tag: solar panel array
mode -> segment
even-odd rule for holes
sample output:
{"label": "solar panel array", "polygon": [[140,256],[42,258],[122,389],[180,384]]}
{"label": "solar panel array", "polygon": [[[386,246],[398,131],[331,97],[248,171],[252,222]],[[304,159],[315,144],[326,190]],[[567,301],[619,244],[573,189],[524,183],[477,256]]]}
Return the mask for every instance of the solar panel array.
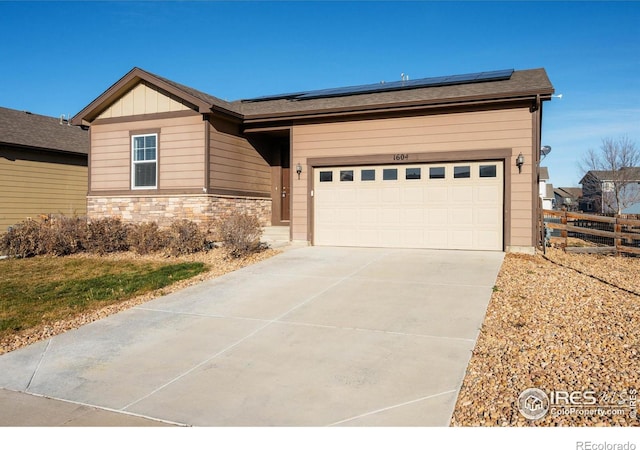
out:
{"label": "solar panel array", "polygon": [[495,71],[479,72],[467,74],[435,77],[412,80],[408,80],[392,82],[382,82],[378,84],[374,84],[326,89],[311,91],[265,96],[244,100],[244,102],[254,102],[285,99],[288,100],[302,100],[335,97],[402,90],[429,87],[443,86],[481,82],[508,80],[514,72],[513,68]]}

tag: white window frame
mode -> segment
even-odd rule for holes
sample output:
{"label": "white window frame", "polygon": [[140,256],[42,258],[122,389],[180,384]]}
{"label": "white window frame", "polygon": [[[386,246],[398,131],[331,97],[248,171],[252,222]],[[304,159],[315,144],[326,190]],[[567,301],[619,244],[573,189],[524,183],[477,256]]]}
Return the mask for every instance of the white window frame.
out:
{"label": "white window frame", "polygon": [[[158,133],[145,133],[143,134],[131,135],[131,190],[141,190],[158,189],[158,149],[159,145],[158,137]],[[145,137],[149,136],[155,136],[155,160],[144,160],[136,161],[135,156],[135,149],[134,142],[136,138]],[[137,163],[155,163],[155,186],[136,186],[135,169]]]}

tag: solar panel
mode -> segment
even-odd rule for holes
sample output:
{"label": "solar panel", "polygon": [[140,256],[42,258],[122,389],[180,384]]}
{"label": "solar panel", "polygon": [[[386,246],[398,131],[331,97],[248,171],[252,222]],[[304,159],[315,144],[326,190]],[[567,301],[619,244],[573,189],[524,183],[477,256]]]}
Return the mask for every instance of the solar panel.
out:
{"label": "solar panel", "polygon": [[335,88],[324,89],[312,91],[266,96],[245,100],[242,102],[253,102],[283,99],[292,100],[303,100],[353,95],[371,93],[394,91],[428,87],[444,86],[479,82],[509,80],[514,71],[513,69],[506,69],[504,70],[490,71],[448,76],[443,76],[411,80],[407,80],[391,82],[382,82],[378,84],[374,84]]}
{"label": "solar panel", "polygon": [[350,95],[401,90],[416,88],[441,86],[470,83],[484,81],[492,81],[505,80],[510,78],[514,69],[486,72],[482,72],[450,76],[426,78],[407,81],[401,81],[368,85],[364,85],[340,88],[319,90],[308,92],[294,98],[294,100],[300,100]]}
{"label": "solar panel", "polygon": [[271,95],[262,96],[249,99],[244,99],[240,101],[244,102],[254,102],[274,100],[287,99],[292,99],[307,93],[309,91],[302,91],[300,92],[290,93]]}

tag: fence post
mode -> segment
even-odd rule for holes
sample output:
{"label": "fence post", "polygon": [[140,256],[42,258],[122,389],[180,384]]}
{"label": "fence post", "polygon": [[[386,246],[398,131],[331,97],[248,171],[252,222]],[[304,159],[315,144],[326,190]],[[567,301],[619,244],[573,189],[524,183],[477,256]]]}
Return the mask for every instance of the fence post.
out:
{"label": "fence post", "polygon": [[619,222],[620,217],[619,215],[615,215],[615,223],[614,228],[615,238],[616,256],[619,256],[622,244],[622,238],[620,235],[622,231],[622,226]]}
{"label": "fence post", "polygon": [[567,211],[563,209],[561,218],[561,222],[564,226],[564,227],[561,231],[561,237],[564,238],[564,245],[563,249],[565,252],[568,245],[568,233],[566,228],[567,222]]}

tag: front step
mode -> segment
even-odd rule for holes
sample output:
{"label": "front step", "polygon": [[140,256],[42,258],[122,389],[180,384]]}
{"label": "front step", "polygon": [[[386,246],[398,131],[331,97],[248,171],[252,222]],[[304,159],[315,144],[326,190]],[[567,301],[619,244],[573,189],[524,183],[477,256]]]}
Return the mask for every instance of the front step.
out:
{"label": "front step", "polygon": [[268,243],[288,243],[290,240],[290,226],[269,226],[267,227],[263,227],[263,233],[261,238],[261,242]]}

